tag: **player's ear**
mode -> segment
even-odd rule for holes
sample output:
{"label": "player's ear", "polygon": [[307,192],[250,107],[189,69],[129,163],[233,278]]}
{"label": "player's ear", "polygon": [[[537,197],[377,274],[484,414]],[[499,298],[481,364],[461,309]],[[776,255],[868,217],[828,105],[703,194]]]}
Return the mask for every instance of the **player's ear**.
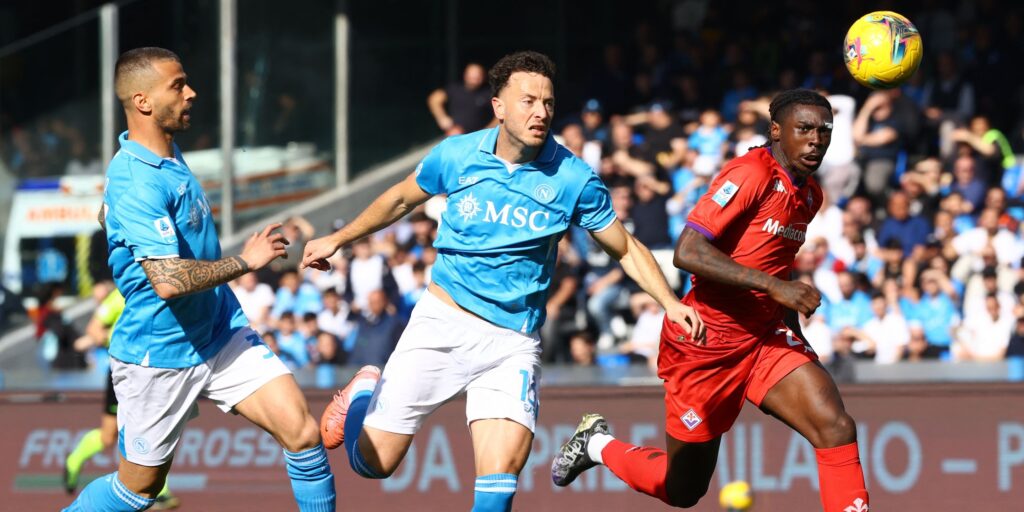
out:
{"label": "player's ear", "polygon": [[781,125],[775,121],[771,121],[770,128],[770,138],[772,142],[778,142],[781,138]]}
{"label": "player's ear", "polygon": [[502,100],[495,95],[491,100],[493,112],[496,119],[500,122],[504,122],[505,112],[505,106]]}
{"label": "player's ear", "polygon": [[132,95],[131,100],[135,108],[141,113],[148,114],[152,112],[152,105],[149,97],[145,94],[141,92],[137,92]]}

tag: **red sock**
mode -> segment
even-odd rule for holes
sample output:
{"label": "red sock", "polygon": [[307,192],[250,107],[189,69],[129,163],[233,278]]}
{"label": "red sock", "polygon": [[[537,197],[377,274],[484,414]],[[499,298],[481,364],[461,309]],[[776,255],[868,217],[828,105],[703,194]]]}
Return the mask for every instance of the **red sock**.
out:
{"label": "red sock", "polygon": [[601,452],[603,463],[617,476],[635,490],[657,498],[668,504],[666,489],[667,458],[666,451],[650,447],[639,447],[616,440],[612,440]]}
{"label": "red sock", "polygon": [[857,442],[833,448],[815,449],[818,466],[820,494],[824,512],[868,512],[868,496],[860,463]]}

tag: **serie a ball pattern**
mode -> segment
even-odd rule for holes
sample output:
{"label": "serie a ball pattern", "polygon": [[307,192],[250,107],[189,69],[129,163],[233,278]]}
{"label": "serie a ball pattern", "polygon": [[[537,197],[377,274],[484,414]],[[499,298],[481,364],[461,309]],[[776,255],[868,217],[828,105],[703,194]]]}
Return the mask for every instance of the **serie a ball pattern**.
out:
{"label": "serie a ball pattern", "polygon": [[849,71],[857,82],[872,89],[885,89],[897,87],[907,80],[918,69],[923,53],[922,39],[917,29],[906,17],[891,11],[877,11],[868,14],[855,21],[847,32],[844,44],[844,60]]}

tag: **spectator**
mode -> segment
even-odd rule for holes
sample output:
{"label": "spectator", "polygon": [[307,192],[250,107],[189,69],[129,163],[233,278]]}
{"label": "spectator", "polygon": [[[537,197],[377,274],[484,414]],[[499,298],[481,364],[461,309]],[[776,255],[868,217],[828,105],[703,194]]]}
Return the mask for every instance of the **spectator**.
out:
{"label": "spectator", "polygon": [[282,223],[281,231],[288,242],[286,249],[287,253],[286,258],[278,258],[257,272],[258,281],[266,283],[276,282],[287,272],[297,272],[299,263],[302,259],[302,250],[306,241],[312,239],[315,234],[314,228],[307,220],[300,216],[294,216]]}
{"label": "spectator", "polygon": [[601,152],[602,144],[596,141],[587,140],[580,125],[574,123],[570,123],[563,128],[561,134],[562,144],[576,156],[580,158],[585,162],[593,169],[600,169],[601,161]]}
{"label": "spectator", "polygon": [[330,333],[326,332],[319,332],[316,337],[315,348],[312,359],[313,363],[319,365],[345,365],[344,354],[338,347],[338,339]]}
{"label": "spectator", "polygon": [[603,151],[601,175],[607,184],[613,184],[617,181],[632,181],[635,177],[649,175],[655,172],[654,160],[646,145],[635,143],[633,128],[622,121],[611,124],[611,142],[608,148]]}
{"label": "spectator", "polygon": [[[618,262],[610,257],[591,237],[587,237],[588,249],[586,256],[588,269],[582,281],[588,297],[586,307],[592,321],[598,332],[598,348],[603,350],[611,348],[616,342],[611,326],[617,304],[624,289],[625,281],[625,274]],[[624,222],[628,221],[628,211],[632,202],[629,187],[622,185],[610,187],[613,206],[620,221]]]}
{"label": "spectator", "polygon": [[610,142],[609,131],[607,126],[604,121],[602,107],[599,100],[591,98],[585,102],[581,112],[582,131],[585,141],[590,142],[596,142],[599,144],[604,145]]}
{"label": "spectator", "polygon": [[672,115],[670,102],[658,101],[651,104],[645,117],[647,125],[644,136],[647,147],[659,168],[666,171],[677,168],[683,159],[687,145],[687,137],[683,129],[675,120]]}
{"label": "spectator", "polygon": [[403,327],[402,323],[396,315],[388,311],[391,306],[388,302],[387,294],[381,288],[367,293],[367,305],[360,314],[353,314],[354,328],[345,341],[345,348],[348,355],[346,359],[349,364],[357,366],[370,365],[383,366],[398,343]]}
{"label": "spectator", "polygon": [[452,83],[445,87],[434,90],[427,98],[428,107],[439,129],[448,136],[477,131],[493,124],[494,120],[491,104],[492,93],[486,85],[486,69],[478,63],[470,63],[464,68],[462,83]]}
{"label": "spectator", "polygon": [[657,373],[657,359],[659,347],[661,329],[664,319],[665,312],[647,293],[636,293],[631,298],[631,308],[636,322],[629,340],[619,345],[619,351],[641,360],[653,373]]}
{"label": "spectator", "polygon": [[310,361],[310,356],[304,336],[296,328],[295,315],[290,311],[285,311],[279,317],[277,323],[277,330],[275,334],[275,342],[278,349],[278,356],[290,369],[295,370],[305,367]]}
{"label": "spectator", "polygon": [[951,137],[955,125],[965,123],[974,113],[975,102],[974,89],[971,83],[961,78],[958,72],[954,55],[950,52],[940,52],[936,62],[936,76],[926,82],[923,94],[924,113],[929,129],[929,140],[939,140],[939,147],[929,147],[929,153],[934,154],[938,149],[938,154],[945,159],[953,155],[953,141]]}
{"label": "spectator", "polygon": [[926,242],[931,229],[928,221],[920,216],[912,216],[909,212],[909,199],[903,191],[896,191],[890,197],[888,203],[888,217],[883,222],[878,237],[878,242],[881,246],[885,246],[892,240],[899,240],[903,248],[903,257],[909,257],[916,252],[920,252]]}
{"label": "spectator", "polygon": [[830,145],[823,158],[821,166],[816,174],[827,198],[831,198],[833,203],[840,203],[849,198],[855,193],[860,178],[861,170],[855,159],[855,146],[853,136],[853,123],[856,116],[856,102],[852,96],[831,94],[827,98],[833,109],[833,127]]}
{"label": "spectator", "polygon": [[721,165],[729,148],[727,143],[729,134],[723,125],[720,114],[711,108],[701,112],[699,126],[690,136],[688,144],[690,148],[697,150],[699,156],[709,160],[716,169]]}
{"label": "spectator", "polygon": [[1002,312],[997,295],[989,294],[984,300],[985,314],[974,317],[964,323],[963,327],[957,331],[957,338],[952,347],[952,356],[955,361],[1001,361],[1005,356],[1011,335],[1015,328],[1016,318],[1012,315],[1008,315]]}
{"label": "spectator", "polygon": [[337,291],[329,289],[322,293],[322,299],[323,309],[317,314],[317,328],[321,331],[329,333],[339,339],[345,339],[352,329],[352,325],[349,319],[350,310],[347,303],[343,301]]}
{"label": "spectator", "polygon": [[270,316],[272,320],[277,320],[286,312],[300,315],[310,312],[318,312],[322,309],[321,294],[312,284],[301,281],[296,271],[287,271],[281,276],[278,289],[276,293]]}
{"label": "spectator", "polygon": [[266,332],[269,327],[269,314],[275,302],[275,295],[273,289],[267,284],[258,282],[256,274],[250,272],[243,275],[231,282],[231,287],[239,303],[251,326],[259,332]]}
{"label": "spectator", "polygon": [[894,287],[887,296],[877,291],[871,298],[871,308],[873,315],[861,328],[855,331],[856,341],[852,347],[853,351],[873,355],[875,364],[892,364],[903,359],[906,346],[909,340],[909,330],[905,320],[899,308],[898,296]]}
{"label": "spectator", "polygon": [[569,345],[572,364],[579,366],[590,367],[596,365],[597,344],[592,334],[586,331],[579,331],[571,336],[569,340]]}
{"label": "spectator", "polygon": [[679,270],[673,264],[674,248],[670,233],[667,207],[671,186],[667,181],[662,181],[654,176],[641,176],[634,181],[634,193],[635,199],[628,215],[634,222],[633,235],[650,249],[672,289],[678,289],[680,284]]}
{"label": "spectator", "polygon": [[415,305],[426,291],[429,281],[426,274],[427,270],[426,264],[421,261],[416,261],[412,266],[412,271],[413,287],[401,295],[401,303],[398,308],[399,316],[404,319],[408,319]]}
{"label": "spectator", "polygon": [[731,88],[724,92],[720,108],[722,116],[726,122],[730,123],[737,120],[742,102],[753,99],[757,96],[757,90],[751,82],[749,75],[743,69],[737,69],[732,72],[731,81]]}
{"label": "spectator", "polygon": [[909,335],[905,361],[918,362],[931,359],[938,359],[940,352],[927,342],[923,326],[915,320],[908,323]]}
{"label": "spectator", "polygon": [[1017,237],[1005,229],[999,226],[999,214],[997,210],[990,208],[985,208],[978,217],[978,226],[955,237],[952,241],[952,246],[958,256],[978,257],[985,248],[990,246],[994,249],[999,264],[1009,266],[1019,261],[1021,255]]}
{"label": "spectator", "polygon": [[951,297],[953,288],[947,276],[933,269],[929,269],[921,273],[921,297],[916,309],[915,319],[919,321],[924,329],[925,335],[928,342],[928,356],[934,355],[940,357],[948,356],[953,330],[960,322],[960,315]]}
{"label": "spectator", "polygon": [[697,159],[698,153],[694,150],[688,148],[679,168],[671,173],[672,195],[666,202],[666,210],[669,215],[670,235],[673,240],[677,238],[684,228],[687,216],[702,195],[707,191],[714,168],[706,160],[700,162],[705,165],[701,167],[695,167],[698,163]]}
{"label": "spectator", "polygon": [[826,315],[829,328],[835,334],[847,327],[860,328],[871,318],[871,307],[869,298],[863,291],[859,290],[853,274],[847,271],[837,273],[840,296],[835,302],[829,304]]}
{"label": "spectator", "polygon": [[563,238],[559,243],[546,306],[546,320],[540,331],[542,343],[542,357],[545,362],[565,362],[570,356],[567,352],[568,345],[566,337],[567,331],[580,329],[577,323],[577,300],[580,290],[580,275],[579,256],[575,254],[567,239]]}
{"label": "spectator", "polygon": [[[979,155],[986,164],[983,174],[986,178],[999,176],[1003,170],[1010,169],[1016,165],[1016,158],[1008,140],[1002,132],[992,127],[988,117],[976,114],[971,120],[967,128],[957,128],[950,134],[952,141],[964,144]],[[996,181],[987,178],[986,182]]]}
{"label": "spectator", "polygon": [[349,264],[349,272],[347,280],[349,284],[347,298],[354,309],[363,309],[367,307],[369,294],[376,290],[385,290],[389,297],[395,295],[397,287],[390,270],[383,256],[373,253],[369,238],[364,238],[352,243],[352,252],[353,256]]}
{"label": "spectator", "polygon": [[950,191],[959,193],[962,197],[969,212],[973,212],[982,207],[986,191],[986,186],[982,179],[976,174],[976,163],[973,157],[964,155],[959,157],[955,160],[953,174],[954,180],[950,187]]}
{"label": "spectator", "polygon": [[853,139],[856,146],[861,169],[863,169],[861,184],[864,191],[875,205],[881,204],[887,193],[890,181],[895,171],[900,148],[901,127],[895,114],[891,92],[887,91],[877,91],[870,95],[857,115],[852,127]]}
{"label": "spectator", "polygon": [[963,316],[965,324],[970,323],[976,323],[987,320],[989,315],[987,311],[986,301],[988,297],[992,296],[996,298],[1000,307],[1000,317],[1009,318],[1013,316],[1013,310],[1018,301],[1015,295],[1007,289],[1001,289],[999,284],[1000,278],[1000,270],[1005,273],[1012,274],[1011,270],[1005,267],[1001,269],[995,266],[987,266],[979,273],[974,273],[966,282],[963,305]]}

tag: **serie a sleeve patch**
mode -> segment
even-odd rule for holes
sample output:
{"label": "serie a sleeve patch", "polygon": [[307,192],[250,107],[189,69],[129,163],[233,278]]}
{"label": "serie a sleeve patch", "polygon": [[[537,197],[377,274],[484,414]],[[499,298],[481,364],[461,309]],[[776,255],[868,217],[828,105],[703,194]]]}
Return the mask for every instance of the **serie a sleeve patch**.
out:
{"label": "serie a sleeve patch", "polygon": [[721,207],[725,207],[738,191],[739,185],[727,180],[715,193],[711,199]]}

